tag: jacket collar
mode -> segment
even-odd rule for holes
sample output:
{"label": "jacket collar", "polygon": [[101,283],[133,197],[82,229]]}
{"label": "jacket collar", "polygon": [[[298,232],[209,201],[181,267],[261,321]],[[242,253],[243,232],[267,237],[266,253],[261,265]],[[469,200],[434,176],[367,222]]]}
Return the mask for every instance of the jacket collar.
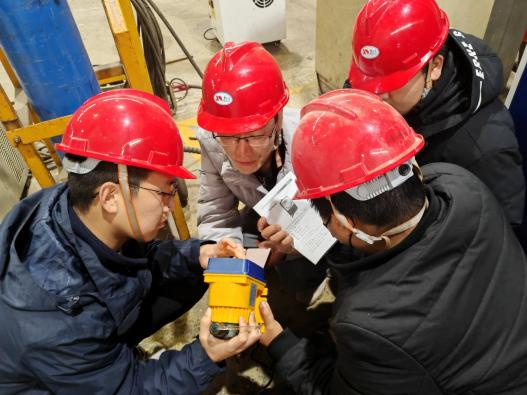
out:
{"label": "jacket collar", "polygon": [[[4,247],[0,252],[0,297],[8,304],[15,308],[31,310],[54,310],[59,309],[67,313],[74,313],[76,308],[89,303],[96,299],[107,307],[116,324],[120,324],[148,291],[151,281],[151,276],[148,270],[140,270],[130,274],[112,272],[102,264],[88,243],[77,237],[72,229],[68,211],[68,191],[65,183],[40,191],[23,200],[6,217],[0,228],[0,246]],[[35,281],[28,269],[27,257],[39,255],[38,251],[31,250],[38,247],[61,261],[54,266],[64,278],[64,284],[76,284],[60,296],[43,288]],[[62,261],[62,256],[68,256],[67,260]],[[45,268],[46,262],[39,262]],[[36,242],[28,243],[29,238]]]}
{"label": "jacket collar", "polygon": [[471,35],[452,29],[445,44],[447,52],[441,77],[434,86],[428,96],[414,107],[405,117],[409,124],[426,138],[439,134],[462,124],[481,108],[496,99],[501,91],[503,83],[503,77],[501,60],[484,42]]}

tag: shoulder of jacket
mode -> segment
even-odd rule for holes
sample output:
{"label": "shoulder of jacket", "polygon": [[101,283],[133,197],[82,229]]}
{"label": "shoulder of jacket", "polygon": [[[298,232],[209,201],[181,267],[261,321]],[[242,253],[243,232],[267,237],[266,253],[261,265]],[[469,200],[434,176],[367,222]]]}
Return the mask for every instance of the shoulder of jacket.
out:
{"label": "shoulder of jacket", "polygon": [[465,177],[473,177],[472,173],[460,166],[452,163],[442,162],[437,162],[425,165],[421,167],[422,173],[426,180],[433,177],[441,175],[449,175]]}
{"label": "shoulder of jacket", "polygon": [[200,144],[201,150],[205,150],[208,153],[224,154],[223,150],[216,140],[214,138],[211,132],[201,128],[199,128],[196,137]]}
{"label": "shoulder of jacket", "polygon": [[490,151],[501,151],[504,149],[519,149],[512,117],[508,110],[505,108],[499,99],[496,99],[481,107],[477,112],[472,114],[467,120],[458,130],[455,134],[460,134],[465,133],[471,136],[470,139],[485,152]]}
{"label": "shoulder of jacket", "polygon": [[473,74],[473,85],[478,80],[484,87],[488,91],[490,87],[494,88],[487,95],[492,99],[498,96],[500,90],[503,84],[503,65],[501,60],[496,51],[489,46],[485,41],[475,36],[452,28],[449,35],[449,43],[455,45],[462,54],[463,57],[470,67]]}
{"label": "shoulder of jacket", "polygon": [[461,31],[457,29],[450,29],[449,33],[449,37],[454,43],[463,48],[470,48],[475,46],[479,52],[485,53],[490,52],[490,54],[496,55],[495,51],[492,50],[485,41],[474,35],[467,33]]}

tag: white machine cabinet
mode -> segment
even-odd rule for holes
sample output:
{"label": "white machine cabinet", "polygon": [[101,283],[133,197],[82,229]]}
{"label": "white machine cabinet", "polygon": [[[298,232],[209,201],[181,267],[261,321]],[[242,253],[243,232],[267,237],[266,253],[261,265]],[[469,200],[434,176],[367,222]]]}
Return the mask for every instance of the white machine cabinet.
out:
{"label": "white machine cabinet", "polygon": [[211,25],[215,32],[217,38],[223,46],[228,41],[240,42],[245,41],[255,41],[261,43],[268,43],[272,42],[277,43],[286,38],[286,0],[208,0]]}

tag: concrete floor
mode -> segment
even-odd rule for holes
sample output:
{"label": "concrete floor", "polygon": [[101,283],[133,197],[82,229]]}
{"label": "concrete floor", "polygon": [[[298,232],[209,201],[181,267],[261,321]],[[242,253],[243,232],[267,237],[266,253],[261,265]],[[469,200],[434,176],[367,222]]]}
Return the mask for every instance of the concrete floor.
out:
{"label": "concrete floor", "polygon": [[[315,37],[315,14],[316,0],[287,0],[287,39],[283,40],[280,46],[265,45],[278,62],[291,93],[290,107],[299,107],[318,95],[314,59]],[[155,0],[158,6],[165,15],[199,66],[203,70],[210,59],[221,47],[218,42],[205,40],[202,33],[209,27],[208,4],[207,0]],[[98,65],[115,62],[119,59],[100,0],[68,0],[92,63]],[[272,372],[262,367],[270,364],[263,349],[258,348],[229,361],[227,372],[216,379],[206,394],[253,394],[258,392],[269,382]],[[275,315],[281,317],[291,327],[301,333],[307,328],[313,329],[320,325],[325,325],[330,307],[331,296],[327,291],[318,305],[308,312],[273,280],[274,284],[270,299],[276,307]],[[194,339],[198,331],[199,321],[207,304],[206,297],[184,317],[164,328],[141,344],[150,355],[165,349],[177,349]],[[200,90],[191,90],[185,99],[179,102],[175,118],[187,145],[198,145],[191,139],[197,130],[195,116],[201,94]],[[166,79],[180,78],[190,84],[201,85],[201,80],[188,61],[167,64]],[[198,181],[188,181],[189,204],[185,209],[185,216],[192,236],[196,237],[196,209]],[[167,62],[184,57],[183,53],[166,28],[162,27],[164,38]],[[197,175],[200,164],[199,154],[186,154],[185,166]],[[0,82],[9,95],[13,94],[6,76],[0,69]],[[30,192],[38,190],[38,185],[32,181]],[[273,393],[289,393],[285,390],[275,389]],[[267,361],[262,364],[254,360]]]}

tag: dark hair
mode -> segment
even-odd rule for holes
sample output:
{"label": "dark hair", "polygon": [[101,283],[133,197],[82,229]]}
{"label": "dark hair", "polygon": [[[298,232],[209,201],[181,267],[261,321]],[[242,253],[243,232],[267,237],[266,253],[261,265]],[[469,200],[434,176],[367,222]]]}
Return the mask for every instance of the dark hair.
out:
{"label": "dark hair", "polygon": [[[106,182],[118,183],[117,165],[114,163],[101,161],[93,170],[85,174],[68,173],[68,178],[69,198],[72,205],[83,213],[89,210],[96,193],[96,189]],[[128,166],[128,176],[129,184],[138,185],[148,177],[150,170],[136,167]],[[68,159],[75,162],[82,162],[87,159],[81,156],[70,154],[65,154]],[[131,192],[133,194],[137,193],[136,189],[132,187]]]}
{"label": "dark hair", "polygon": [[446,61],[450,48],[448,44],[448,39],[447,39],[439,51],[428,61],[424,67],[422,67],[421,72],[426,75],[430,66],[430,62],[436,57],[440,55],[443,56],[444,60]]}
{"label": "dark hair", "polygon": [[[331,195],[331,200],[338,211],[347,217],[365,224],[385,228],[391,228],[403,223],[417,214],[421,209],[424,203],[425,197],[424,187],[418,176],[415,174],[405,182],[392,190],[383,193],[375,198],[365,201],[360,201],[353,198],[345,192],[341,192]],[[318,211],[325,223],[332,213],[331,205],[326,198],[311,199],[312,206]]]}

